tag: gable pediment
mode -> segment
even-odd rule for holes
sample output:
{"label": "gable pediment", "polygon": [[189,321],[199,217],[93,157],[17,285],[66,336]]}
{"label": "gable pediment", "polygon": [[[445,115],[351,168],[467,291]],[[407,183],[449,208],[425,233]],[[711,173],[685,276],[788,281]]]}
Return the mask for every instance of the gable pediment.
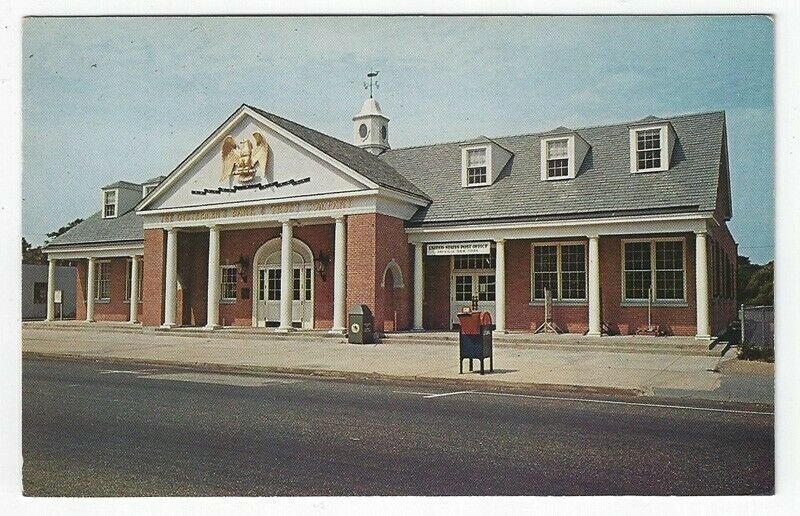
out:
{"label": "gable pediment", "polygon": [[139,208],[140,212],[223,205],[256,203],[361,191],[376,188],[377,186],[327,155],[243,106],[217,131],[173,172]]}

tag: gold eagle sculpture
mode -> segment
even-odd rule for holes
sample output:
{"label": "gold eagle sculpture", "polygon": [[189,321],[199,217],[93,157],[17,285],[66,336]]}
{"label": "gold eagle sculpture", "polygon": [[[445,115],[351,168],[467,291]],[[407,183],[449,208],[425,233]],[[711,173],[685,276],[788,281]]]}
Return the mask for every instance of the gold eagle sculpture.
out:
{"label": "gold eagle sculpture", "polygon": [[249,139],[242,140],[238,145],[233,137],[229,135],[224,140],[222,146],[222,170],[221,181],[236,175],[240,182],[252,181],[258,174],[265,177],[269,152],[269,146],[261,133],[255,131],[252,135],[256,145]]}

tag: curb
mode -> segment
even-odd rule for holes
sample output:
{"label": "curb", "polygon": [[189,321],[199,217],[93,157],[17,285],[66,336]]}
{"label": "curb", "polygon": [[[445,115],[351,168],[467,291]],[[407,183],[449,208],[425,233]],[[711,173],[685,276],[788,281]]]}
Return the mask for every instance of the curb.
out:
{"label": "curb", "polygon": [[275,332],[260,334],[241,332],[232,332],[222,333],[212,330],[199,329],[190,331],[158,328],[143,328],[139,326],[108,326],[100,328],[90,328],[83,326],[62,326],[29,325],[21,327],[24,329],[47,331],[66,331],[83,332],[88,329],[92,331],[153,336],[168,336],[198,338],[226,338],[234,340],[254,340],[267,338],[277,340],[317,340],[321,338],[328,339],[344,339],[345,335],[331,334],[327,332],[309,333],[279,333]]}
{"label": "curb", "polygon": [[22,351],[22,358],[88,362],[96,361],[117,364],[170,367],[202,372],[211,372],[257,376],[265,373],[312,377],[321,379],[340,380],[370,383],[421,384],[460,388],[480,386],[481,389],[506,392],[555,392],[569,394],[585,394],[611,396],[642,397],[648,394],[641,389],[598,386],[587,386],[564,384],[549,384],[510,382],[483,378],[467,379],[457,379],[436,377],[391,375],[363,372],[243,365],[220,364],[214,363],[143,359],[62,353],[28,352]]}

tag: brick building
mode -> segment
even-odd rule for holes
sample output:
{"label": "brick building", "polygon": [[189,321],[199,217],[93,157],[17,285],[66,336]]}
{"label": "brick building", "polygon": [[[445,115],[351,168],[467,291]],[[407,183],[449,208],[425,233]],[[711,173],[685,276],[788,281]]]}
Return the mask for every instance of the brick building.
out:
{"label": "brick building", "polygon": [[[280,331],[306,329],[345,330],[347,307],[363,302],[376,316],[376,331],[451,329],[461,307],[474,301],[493,314],[498,331],[534,331],[544,320],[545,298],[551,299],[552,321],[563,331],[599,335],[604,332],[630,334],[648,326],[648,317],[664,333],[707,339],[722,332],[736,315],[735,284],[736,245],[726,224],[732,217],[725,114],[720,111],[578,129],[558,128],[550,132],[394,149],[389,146],[388,121],[376,101],[370,97],[353,120],[353,145],[248,105],[241,106],[170,174],[139,183],[120,181],[103,188],[101,210],[45,247],[53,269],[58,259],[78,262],[76,315],[79,319],[140,322],[146,326],[274,326]],[[51,285],[48,317],[54,317]]]}

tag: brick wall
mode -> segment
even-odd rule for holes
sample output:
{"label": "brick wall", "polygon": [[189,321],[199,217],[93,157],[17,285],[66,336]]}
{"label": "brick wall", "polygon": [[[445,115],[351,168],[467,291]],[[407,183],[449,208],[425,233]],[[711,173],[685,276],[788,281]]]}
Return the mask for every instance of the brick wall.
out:
{"label": "brick wall", "polygon": [[[738,308],[736,298],[736,273],[738,250],[737,245],[730,232],[725,219],[729,211],[728,196],[730,189],[728,178],[727,161],[723,159],[720,168],[720,174],[717,193],[717,204],[714,214],[716,220],[724,221],[718,226],[712,226],[710,231],[709,246],[709,292],[712,297],[710,309],[710,321],[712,334],[719,335],[723,333],[730,322],[738,317]],[[713,241],[722,247],[723,256],[732,262],[734,271],[733,276],[733,294],[731,298],[713,297],[713,277],[715,265],[711,251]],[[727,136],[723,137],[724,153],[727,154]]]}
{"label": "brick wall", "polygon": [[88,260],[79,260],[76,265],[76,299],[75,303],[76,309],[76,320],[86,320],[86,307],[87,285],[87,278]]}
{"label": "brick wall", "polygon": [[[413,252],[408,243],[403,221],[394,217],[379,214],[375,216],[376,226],[376,319],[383,317],[378,329],[385,331],[393,328],[384,328],[383,321],[391,320],[395,330],[403,330],[410,329],[413,319],[412,309],[413,287]],[[394,288],[392,281],[385,281],[384,272],[393,259],[399,267],[402,278],[391,278],[402,280],[403,288]]]}
{"label": "brick wall", "polygon": [[376,237],[375,222],[376,214],[347,215],[346,222],[346,272],[346,304],[348,312],[353,305],[360,304],[366,304],[375,314],[376,310],[375,302],[376,294]]}
{"label": "brick wall", "polygon": [[[281,229],[277,227],[240,230],[225,230],[220,233],[220,265],[234,264],[243,256],[250,263],[245,278],[237,274],[237,291],[239,295],[235,303],[224,303],[220,305],[220,323],[225,326],[251,326],[253,303],[258,293],[253,290],[254,275],[257,274],[257,266],[254,261],[256,251],[268,241],[281,236]],[[322,252],[330,258],[324,281],[320,274],[314,271],[314,328],[325,329],[332,327],[333,305],[333,258],[334,224],[295,226],[293,230],[293,237],[302,241],[311,248],[315,258]],[[242,288],[251,289],[249,299],[241,299]],[[203,289],[207,289],[207,279],[202,279]],[[204,263],[205,271],[203,278],[207,278],[207,262]],[[207,290],[202,295],[205,304]],[[207,242],[208,236],[205,232],[203,236]],[[207,244],[204,259],[207,260]]]}
{"label": "brick wall", "polygon": [[[347,216],[347,308],[359,303],[367,304],[376,316],[376,331],[409,329],[413,318],[413,248],[408,245],[402,220],[378,214]],[[206,320],[208,236],[206,232],[184,233],[178,236],[179,291],[176,320],[185,325],[204,325]],[[647,325],[647,306],[622,306],[621,237],[602,236],[600,243],[601,280],[601,317],[614,333],[630,334]],[[233,264],[243,255],[250,263],[245,279],[237,276],[237,291],[240,295],[235,303],[220,305],[220,320],[223,325],[249,326],[252,322],[252,304],[257,292],[251,291],[249,299],[241,299],[242,288],[253,289],[254,255],[258,248],[269,240],[280,237],[280,228],[221,231],[221,264]],[[507,298],[506,317],[508,330],[534,330],[543,322],[544,308],[530,303],[531,240],[507,241]],[[334,225],[295,226],[294,236],[309,245],[316,257],[321,252],[330,258],[325,280],[315,271],[314,327],[322,329],[331,328],[333,308]],[[163,282],[165,233],[160,230],[145,230],[145,247],[143,299],[139,313],[144,326],[157,326],[163,322]],[[450,329],[450,257],[426,257],[423,326],[431,330]],[[670,334],[693,336],[696,332],[694,234],[682,234],[686,241],[686,303],[680,306],[653,306],[652,321]],[[129,318],[129,304],[124,302],[127,258],[111,259],[111,302],[95,304],[95,320],[124,321]],[[555,303],[553,310],[554,322],[563,330],[573,333],[584,333],[589,325],[587,304],[567,305]],[[736,299],[717,298],[711,301],[712,332],[719,334],[736,315]],[[711,229],[709,242],[717,242],[729,258],[736,259],[736,245],[725,224]],[[80,261],[77,266],[76,317],[84,320],[87,261]],[[392,259],[400,266],[404,288],[394,290],[392,280],[383,285],[384,271]],[[714,263],[709,252],[709,278],[711,283]]]}
{"label": "brick wall", "polygon": [[160,229],[145,229],[144,234],[144,257],[143,286],[143,306],[141,322],[145,326],[158,326],[163,323],[164,303],[164,285],[165,249],[166,233]]}
{"label": "brick wall", "polygon": [[[710,305],[710,321],[712,334],[717,335],[722,334],[730,323],[739,316],[736,298],[736,268],[738,251],[737,246],[725,222],[720,225],[712,227],[709,234],[709,292],[712,297]],[[733,289],[732,296],[728,298],[723,296],[713,297],[713,285],[715,269],[719,268],[711,250],[715,241],[720,248],[720,254],[723,259],[731,262],[733,269]],[[719,273],[724,275],[724,268],[720,268]]]}
{"label": "brick wall", "polygon": [[424,276],[423,327],[428,330],[451,330],[450,297],[450,256],[424,256]]}
{"label": "brick wall", "polygon": [[178,232],[178,257],[177,266],[179,287],[177,292],[176,309],[176,320],[179,324],[187,326],[201,326],[207,324],[207,288],[208,266],[208,232],[191,233],[187,232]]}
{"label": "brick wall", "polygon": [[[634,334],[636,330],[647,326],[647,306],[621,306],[622,292],[621,237],[613,237],[601,236],[600,241],[601,295],[601,319],[608,324],[613,332],[624,334]],[[681,234],[686,239],[685,254],[686,269],[685,273],[686,291],[686,304],[682,306],[652,306],[652,322],[668,333],[676,335],[691,336],[696,334],[695,234]]]}
{"label": "brick wall", "polygon": [[[508,330],[536,330],[544,321],[544,303],[531,304],[531,240],[513,240],[506,242],[506,325]],[[585,333],[588,329],[588,306],[585,302],[578,305],[570,304],[560,304],[556,302],[553,306],[552,313],[553,322],[563,331],[571,333]],[[566,240],[573,242],[581,240],[572,238]],[[548,240],[548,242],[556,242],[559,240]]]}
{"label": "brick wall", "polygon": [[[127,275],[127,257],[110,258],[110,298],[108,302],[95,301],[95,321],[128,321],[130,316],[130,304],[124,301]],[[76,287],[76,320],[86,320],[86,296],[88,269],[88,260],[81,260],[77,262]],[[139,305],[138,315],[139,319],[143,316],[144,302]],[[97,275],[97,261],[95,271]]]}
{"label": "brick wall", "polygon": [[314,270],[314,329],[331,329],[333,324],[333,282],[335,226],[332,220],[330,224],[300,226],[294,228],[294,236],[308,245],[316,258],[321,252],[329,258],[324,278]]}
{"label": "brick wall", "polygon": [[[375,329],[379,334],[384,331],[384,321],[388,319],[397,321],[397,329],[407,329],[411,327],[413,284],[411,255],[402,220],[384,215],[372,214],[351,215],[347,217],[347,309],[356,304],[367,304],[375,317]],[[401,292],[392,291],[393,287],[389,285],[382,286],[384,269],[394,259],[401,271],[404,286]],[[393,300],[387,303],[387,296]],[[383,313],[390,310],[394,313]]]}
{"label": "brick wall", "polygon": [[[615,333],[631,334],[647,326],[647,306],[622,306],[622,288],[621,237],[602,236],[600,240],[601,292],[601,317]],[[544,320],[544,308],[541,303],[531,304],[531,240],[511,240],[506,243],[506,324],[508,330],[527,331],[535,330]],[[450,257],[435,257],[425,256],[425,292],[423,322],[426,329],[448,329],[450,325]],[[694,234],[685,234],[686,242],[685,254],[686,272],[685,280],[687,302],[681,306],[654,306],[652,310],[652,322],[671,334],[691,336],[696,334],[695,282],[694,267]],[[560,304],[556,302],[553,307],[553,321],[564,331],[572,333],[585,333],[588,328],[588,304]],[[575,241],[580,239],[571,238],[566,240]],[[588,251],[588,240],[582,239],[586,243]]]}

